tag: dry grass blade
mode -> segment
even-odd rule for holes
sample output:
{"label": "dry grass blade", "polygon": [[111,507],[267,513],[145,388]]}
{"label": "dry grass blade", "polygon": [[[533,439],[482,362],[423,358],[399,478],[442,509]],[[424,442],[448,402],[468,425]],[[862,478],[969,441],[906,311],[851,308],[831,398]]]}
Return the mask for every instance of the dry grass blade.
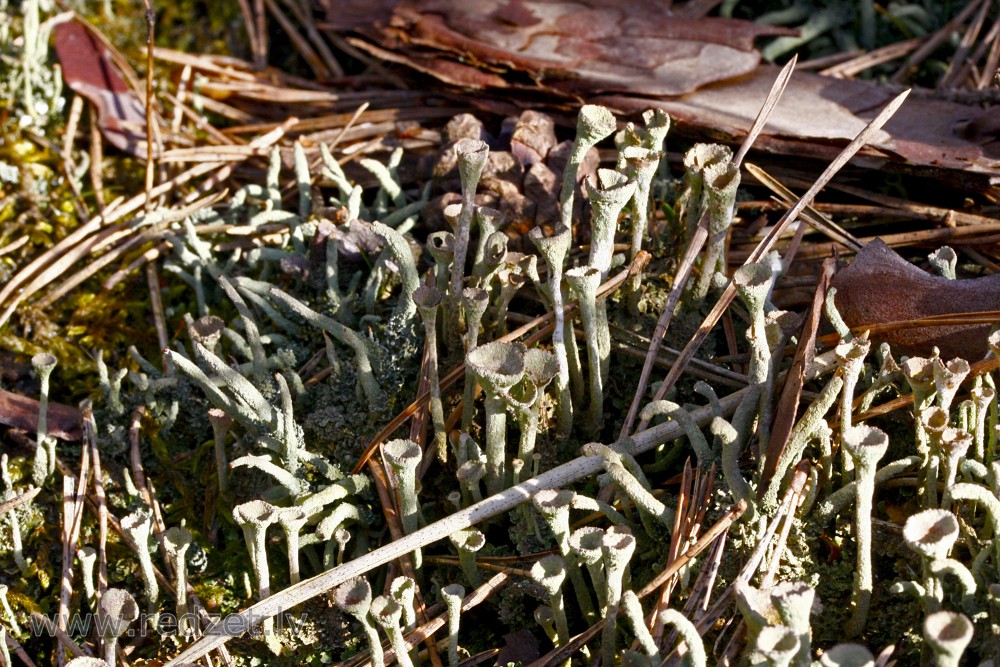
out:
{"label": "dry grass blade", "polygon": [[[762,563],[780,524],[781,525],[786,514],[793,511],[793,503],[801,493],[808,476],[809,463],[802,461],[796,468],[793,474],[791,482],[782,499],[781,504],[736,579],[745,583],[750,581]],[[734,595],[735,579],[710,608],[696,621],[696,626],[700,632],[704,632],[715,624],[731,603]]]}
{"label": "dry grass blade", "polygon": [[[0,305],[6,304],[6,308],[0,316],[0,327],[7,322],[19,304],[66,271],[74,263],[86,255],[97,243],[91,236],[104,230],[106,226],[141,209],[149,197],[159,197],[193,180],[216,172],[209,181],[217,182],[228,177],[232,170],[232,164],[205,163],[189,169],[171,180],[158,185],[148,194],[140,194],[126,201],[121,197],[107,210],[84,224],[30,262],[7,281],[0,291]],[[285,123],[271,132],[256,138],[251,144],[257,146],[272,146],[297,122],[297,118],[289,118]],[[196,191],[183,199],[184,203],[189,203],[197,197]]]}
{"label": "dry grass blade", "polygon": [[976,60],[968,57],[972,46],[981,31],[993,2],[983,2],[978,13],[964,34],[949,63],[948,69],[938,82],[938,89],[944,89],[953,88],[962,83],[962,79],[967,71],[967,66]]}
{"label": "dry grass blade", "polygon": [[732,163],[736,168],[740,167],[744,158],[756,139],[760,135],[786,87],[795,67],[798,57],[796,53],[780,71],[739,150],[733,159]]}
{"label": "dry grass blade", "polygon": [[327,68],[325,64],[309,42],[296,27],[291,20],[281,9],[274,0],[265,0],[266,9],[274,18],[291,41],[295,48],[308,65],[316,77],[321,79],[329,77],[331,73]]}
{"label": "dry grass blade", "polygon": [[[905,100],[910,91],[908,90],[900,94],[873,119],[824,171],[812,186],[780,220],[749,256],[746,263],[758,262],[773,248],[780,236],[834,176],[868,141],[892,116]],[[689,362],[736,295],[735,285],[730,282],[689,343],[681,352],[677,362],[668,373],[657,393],[655,401],[661,399],[677,381]],[[647,423],[642,422],[640,429]]]}
{"label": "dry grass blade", "polygon": [[[90,650],[75,643],[65,630],[53,624],[52,620],[47,616],[36,611],[31,611],[31,617],[33,625],[37,624],[38,627],[43,628],[46,633],[54,636],[60,645],[74,657],[91,656],[92,652]],[[59,654],[64,656],[64,651],[58,651]],[[25,664],[33,664],[28,661]],[[6,636],[10,638],[9,632]]]}
{"label": "dry grass blade", "polygon": [[[103,240],[118,237],[124,237],[124,242],[120,243],[100,257],[59,283],[55,288],[38,301],[38,308],[47,308],[83,282],[136,246],[157,238],[163,233],[170,223],[187,216],[188,213],[205,207],[211,206],[225,198],[228,192],[224,191],[201,199],[178,211],[176,215],[166,217],[147,230],[137,233],[121,225],[113,227],[93,237],[95,248]],[[70,257],[76,257],[74,252]],[[60,265],[66,262],[61,261]]]}
{"label": "dry grass blade", "polygon": [[17,640],[11,636],[10,632],[5,632],[4,634],[8,648],[13,651],[24,664],[28,667],[37,667],[37,666]]}
{"label": "dry grass blade", "polygon": [[[400,540],[404,538],[405,534],[397,507],[394,489],[390,489],[387,472],[390,468],[383,462],[381,467],[373,460],[369,460],[368,465],[380,502],[388,526],[393,540]],[[416,581],[417,577],[412,561],[407,554],[399,557],[398,562],[403,575]],[[441,661],[433,642],[428,642],[427,646],[434,667],[441,667]],[[418,613],[422,614],[425,607],[421,591],[417,588],[415,592],[415,605]]]}
{"label": "dry grass blade", "polygon": [[[746,376],[709,362],[694,358],[689,365],[689,371],[692,376],[706,381],[710,383],[737,389],[747,386],[747,380]],[[612,338],[618,349],[638,359],[645,359],[646,354],[639,347],[647,349],[652,342],[649,338],[615,325],[611,325]],[[680,352],[668,346],[661,346],[660,352],[654,360],[655,366],[670,369]]]}
{"label": "dry grass blade", "polygon": [[[509,511],[527,501],[537,492],[547,489],[555,489],[596,473],[602,468],[602,459],[598,456],[576,458],[431,524],[399,540],[393,541],[365,555],[294,585],[243,610],[230,626],[249,627],[253,624],[292,608],[331,589],[347,580],[402,557],[412,551],[443,539],[456,531]],[[684,435],[684,429],[671,421],[653,427],[632,437],[631,452],[637,454]],[[200,639],[169,661],[167,667],[179,667],[190,663],[223,644],[237,633],[222,628],[219,633]],[[719,399],[723,414],[731,414],[743,397],[745,389]],[[714,417],[713,408],[707,405],[689,413],[695,422],[703,425]],[[703,539],[698,542],[704,549],[711,542]],[[649,591],[659,587],[661,581]]]}
{"label": "dry grass blade", "polygon": [[95,501],[98,517],[98,572],[95,605],[99,602],[102,595],[107,590],[108,580],[106,547],[109,518],[99,453],[97,443],[97,430],[92,411],[92,407],[89,402],[82,406],[84,441],[84,447],[89,448],[92,461]]}
{"label": "dry grass blade", "polygon": [[[835,241],[856,252],[864,245],[859,240],[838,225],[826,215],[810,205],[803,210],[801,218],[811,226]],[[747,163],[746,168],[756,179],[777,195],[781,202],[787,207],[791,207],[796,201],[794,193],[761,168],[751,163]]]}
{"label": "dry grass blade", "polygon": [[[710,497],[714,488],[715,474],[714,463],[707,475],[702,468],[695,469],[693,477],[689,458],[685,464],[675,517],[675,524],[668,553],[667,566],[672,565],[680,556],[684,547],[696,542]],[[679,577],[679,572],[664,582],[661,587],[659,599],[652,615],[651,633],[656,643],[660,645],[665,627],[658,612],[670,608],[670,597]]]}
{"label": "dry grass blade", "polygon": [[850,78],[870,68],[908,55],[926,41],[927,37],[919,37],[888,45],[859,55],[841,63],[827,67],[818,72],[822,75],[837,78]]}

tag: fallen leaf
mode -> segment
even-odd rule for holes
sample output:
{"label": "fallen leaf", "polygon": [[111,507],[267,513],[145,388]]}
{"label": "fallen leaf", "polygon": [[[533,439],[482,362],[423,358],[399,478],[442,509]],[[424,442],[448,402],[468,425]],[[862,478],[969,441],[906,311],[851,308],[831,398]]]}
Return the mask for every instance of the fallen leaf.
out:
{"label": "fallen leaf", "polygon": [[[930,274],[911,264],[892,250],[879,238],[864,245],[851,265],[835,274],[831,285],[837,289],[835,303],[845,322],[853,329],[884,323],[917,320],[932,316],[1000,310],[1000,274],[977,278],[953,280]],[[971,361],[982,359],[988,350],[987,339],[992,326],[988,324],[909,327],[872,335],[873,340],[889,342],[899,354],[929,356],[933,347],[938,347],[944,359],[959,357]]]}
{"label": "fallen leaf", "polygon": [[[37,429],[40,406],[39,401],[15,393],[0,389],[0,424],[32,433]],[[75,441],[82,439],[81,416],[79,411],[70,406],[49,401],[47,413],[47,429],[49,434],[59,439]]]}
{"label": "fallen leaf", "polygon": [[53,32],[56,53],[60,61],[64,80],[73,91],[89,100],[96,108],[99,126],[104,137],[115,147],[141,158],[146,157],[145,110],[143,102],[138,98],[113,60],[110,50],[95,35],[92,28],[75,18],[71,18],[56,25]]}

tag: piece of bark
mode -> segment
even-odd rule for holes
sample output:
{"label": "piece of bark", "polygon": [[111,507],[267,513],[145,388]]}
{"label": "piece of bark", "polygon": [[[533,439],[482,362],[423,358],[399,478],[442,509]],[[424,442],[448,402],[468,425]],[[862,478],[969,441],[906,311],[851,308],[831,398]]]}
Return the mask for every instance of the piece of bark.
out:
{"label": "piece of bark", "polygon": [[[850,266],[837,272],[830,284],[837,289],[835,303],[845,322],[854,330],[876,324],[922,319],[929,316],[1000,310],[1000,274],[977,278],[953,280],[929,274],[902,258],[878,238],[864,246]],[[900,329],[872,336],[874,341],[888,341],[897,354],[928,356],[936,346],[945,360],[958,357],[971,361],[982,359],[988,350],[987,339],[992,325],[987,324],[923,326]]]}
{"label": "piece of bark", "polygon": [[[325,0],[331,29],[356,31],[368,39],[351,42],[391,61],[406,64],[454,85],[497,93],[468,95],[469,103],[506,114],[519,107],[539,106],[539,91],[549,104],[577,104],[580,97],[630,115],[658,106],[673,116],[678,131],[732,143],[741,142],[778,74],[778,68],[761,64],[753,45],[755,38],[776,33],[753,23],[711,18],[684,20],[671,16],[662,5],[637,0],[581,0],[553,3],[524,0],[471,0],[461,3],[409,0],[370,3],[366,14],[359,0]],[[988,190],[1000,176],[1000,131],[990,108],[914,94],[853,161],[853,165],[947,178],[964,189]],[[830,161],[902,88],[871,81],[839,79],[796,71],[754,148],[768,152]],[[454,79],[453,63],[472,71]]]}
{"label": "piece of bark", "polygon": [[[32,433],[37,430],[40,405],[39,401],[15,393],[0,389],[0,424]],[[78,410],[70,406],[49,401],[47,413],[47,426],[48,434],[63,440],[75,441],[82,439],[81,416]]]}

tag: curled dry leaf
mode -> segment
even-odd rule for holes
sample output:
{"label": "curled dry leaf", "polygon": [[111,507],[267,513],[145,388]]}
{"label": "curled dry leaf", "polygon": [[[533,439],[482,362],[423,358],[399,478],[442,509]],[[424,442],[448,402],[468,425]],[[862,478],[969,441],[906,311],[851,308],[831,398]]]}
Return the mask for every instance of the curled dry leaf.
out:
{"label": "curled dry leaf", "polygon": [[[971,279],[951,280],[930,274],[911,264],[894,252],[879,238],[865,245],[850,266],[837,272],[831,284],[837,289],[835,303],[846,323],[853,329],[883,323],[916,320],[932,316],[1000,310],[1000,274]],[[874,340],[887,341],[901,354],[928,356],[933,347],[938,347],[944,359],[959,357],[969,360],[979,360],[988,352],[987,339],[991,326],[986,324],[908,327],[873,335]]]}
{"label": "curled dry leaf", "polygon": [[99,40],[91,27],[76,19],[70,19],[56,25],[53,32],[55,48],[62,67],[63,76],[67,84],[73,91],[89,100],[96,108],[99,126],[104,137],[117,148],[142,158],[146,156],[145,114],[144,105],[127,83],[126,79],[115,63],[108,47]]}

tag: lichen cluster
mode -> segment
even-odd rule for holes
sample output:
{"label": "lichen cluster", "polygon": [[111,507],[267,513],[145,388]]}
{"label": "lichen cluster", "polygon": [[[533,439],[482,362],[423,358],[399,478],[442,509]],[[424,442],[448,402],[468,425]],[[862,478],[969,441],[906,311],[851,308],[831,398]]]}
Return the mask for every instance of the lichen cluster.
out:
{"label": "lichen cluster", "polygon": [[[904,619],[923,642],[896,650],[938,665],[957,665],[963,653],[990,656],[1000,597],[1000,464],[997,460],[997,395],[993,376],[978,359],[902,358],[847,329],[828,294],[826,316],[840,341],[801,370],[811,391],[776,461],[766,461],[777,396],[788,369],[783,350],[800,337],[800,318],[775,306],[774,285],[789,268],[778,251],[731,271],[725,257],[741,175],[729,148],[701,143],[688,150],[675,180],[663,160],[670,118],[654,110],[623,126],[607,108],[589,105],[579,110],[575,139],[558,144],[554,128],[530,113],[512,120],[515,136],[529,124],[543,135],[534,154],[487,142],[457,120],[437,163],[441,181],[410,189],[400,180],[401,148],[382,162],[366,158],[358,164],[378,185],[367,191],[349,177],[326,145],[273,149],[262,182],[243,184],[223,200],[146,214],[165,230],[165,318],[178,329],[159,359],[134,347],[95,353],[93,405],[84,406],[84,443],[56,442],[44,409],[61,370],[49,353],[31,359],[42,389],[36,437],[2,460],[3,503],[37,487],[38,496],[4,513],[0,538],[0,629],[36,653],[62,651],[38,639],[38,613],[94,613],[105,622],[94,636],[75,630],[69,638],[113,665],[133,623],[144,623],[132,656],[181,659],[211,640],[207,612],[270,609],[234,651],[237,663],[349,659],[365,652],[373,665],[428,661],[412,637],[438,601],[449,666],[502,641],[494,613],[530,601],[518,622],[549,642],[553,660],[601,658],[603,664],[657,665],[678,655],[684,664],[705,665],[714,639],[734,637],[715,625],[733,601],[741,620],[731,654],[752,665],[871,664]],[[647,330],[646,307],[661,300],[641,270],[667,228],[688,240],[701,230],[707,241],[680,308],[696,315],[732,284],[743,307],[733,311],[746,356],[733,394],[705,382],[658,401],[644,395],[641,429],[611,438],[624,421],[617,388],[633,373],[613,344],[612,325]],[[482,184],[513,163],[547,184],[553,210],[521,234]],[[688,456],[700,485],[722,474],[703,509],[661,491],[667,475],[679,470]],[[876,398],[892,393],[912,399],[913,421],[861,419]],[[98,504],[63,513],[81,468],[97,477],[82,484]],[[59,603],[57,571],[72,558],[73,595]],[[936,251],[930,262],[956,280],[954,253]],[[615,168],[596,168],[598,144],[617,147]],[[45,526],[69,517],[67,551]],[[36,80],[27,44],[19,86]],[[389,433],[379,431],[402,411],[416,419]],[[655,193],[675,191],[667,222]],[[699,538],[714,524],[725,540],[699,546]],[[454,166],[459,192],[437,193]],[[900,529],[895,550],[881,548],[893,526]],[[1000,358],[1000,334],[992,335],[990,359]],[[910,490],[883,492],[889,482],[907,482]],[[906,566],[895,578],[888,554]],[[283,602],[307,589],[299,606]],[[400,552],[368,566],[393,547]]]}

